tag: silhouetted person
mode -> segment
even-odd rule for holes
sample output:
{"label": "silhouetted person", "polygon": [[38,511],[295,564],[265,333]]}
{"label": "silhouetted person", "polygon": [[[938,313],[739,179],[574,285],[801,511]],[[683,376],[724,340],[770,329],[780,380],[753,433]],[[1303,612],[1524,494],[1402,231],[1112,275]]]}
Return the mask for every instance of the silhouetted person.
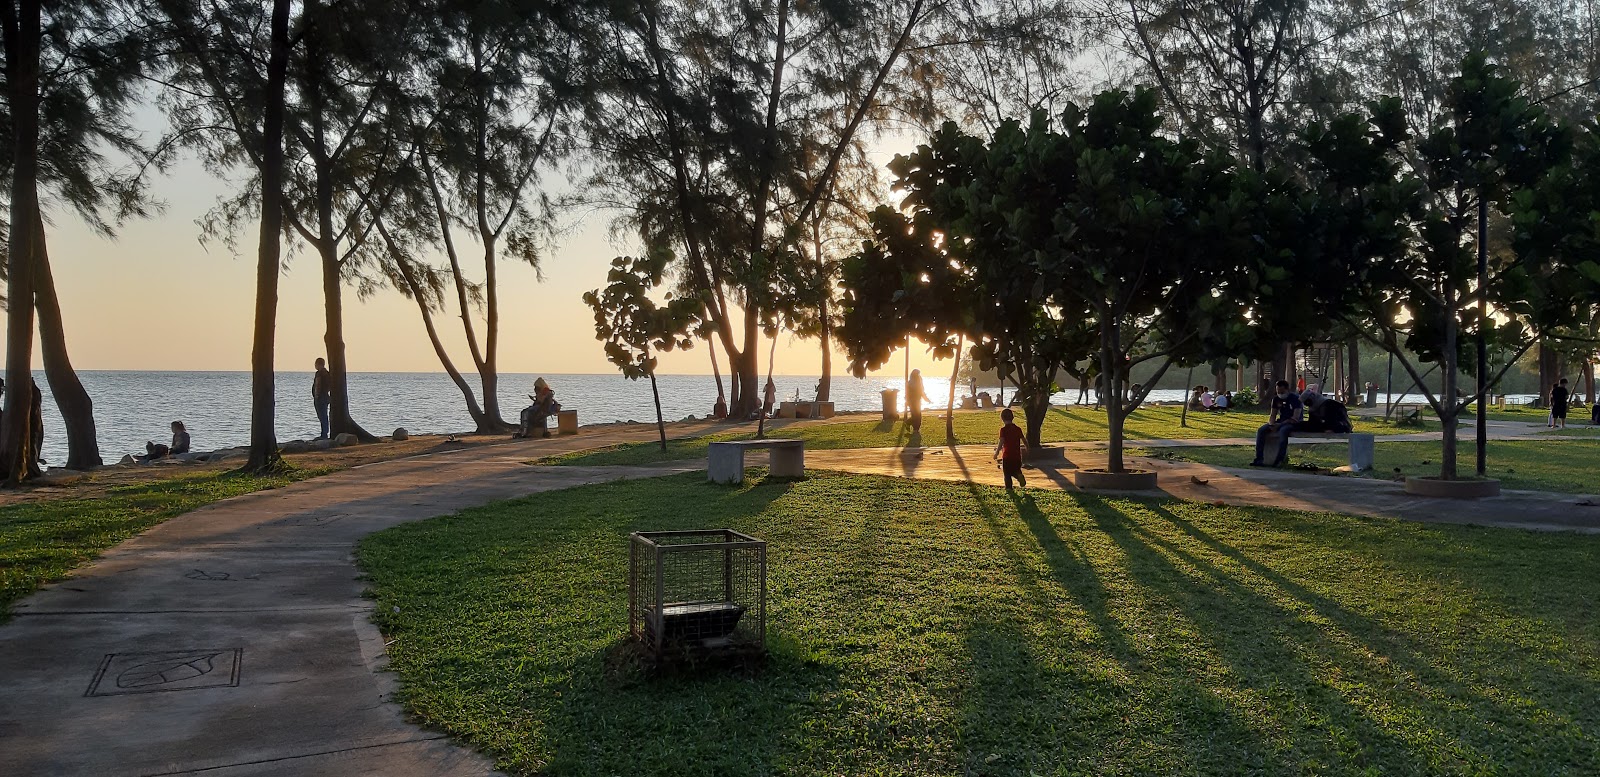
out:
{"label": "silhouetted person", "polygon": [[320,428],[320,435],[317,439],[327,439],[330,434],[329,412],[331,404],[331,374],[326,368],[325,360],[318,357],[315,361],[315,374],[313,379],[312,392],[315,410],[319,420]]}

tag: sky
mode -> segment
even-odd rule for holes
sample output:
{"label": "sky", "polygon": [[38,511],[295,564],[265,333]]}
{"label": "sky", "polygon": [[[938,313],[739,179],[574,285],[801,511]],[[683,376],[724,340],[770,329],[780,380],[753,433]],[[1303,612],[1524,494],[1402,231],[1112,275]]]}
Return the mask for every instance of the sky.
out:
{"label": "sky", "polygon": [[[152,195],[166,206],[156,216],[123,224],[114,240],[92,233],[70,210],[47,203],[49,249],[73,363],[79,370],[248,370],[250,361],[256,227],[238,235],[238,255],[220,240],[202,244],[198,222],[231,187],[211,174],[198,162],[188,158],[151,183]],[[579,222],[574,217],[543,264],[543,283],[530,266],[505,262],[501,266],[501,371],[508,373],[606,373],[614,371],[594,335],[592,314],[580,295],[603,284],[610,259],[635,247],[610,235],[610,214],[593,212]],[[349,369],[359,372],[441,372],[414,303],[389,289],[363,300],[346,287],[345,328]],[[319,268],[313,255],[301,249],[291,259],[281,281],[276,364],[279,371],[305,371],[322,352],[323,310]],[[815,375],[821,370],[818,343],[780,334],[774,372],[783,375]],[[658,369],[663,374],[711,374],[711,364],[703,343],[688,352],[664,354]],[[471,367],[457,318],[435,316],[459,369]],[[927,369],[934,361],[918,345],[911,366]],[[836,352],[833,372],[846,373],[846,359]],[[726,372],[726,355],[719,350],[718,361]],[[878,154],[885,163],[893,154],[886,149]],[[901,372],[898,357],[889,373]]]}

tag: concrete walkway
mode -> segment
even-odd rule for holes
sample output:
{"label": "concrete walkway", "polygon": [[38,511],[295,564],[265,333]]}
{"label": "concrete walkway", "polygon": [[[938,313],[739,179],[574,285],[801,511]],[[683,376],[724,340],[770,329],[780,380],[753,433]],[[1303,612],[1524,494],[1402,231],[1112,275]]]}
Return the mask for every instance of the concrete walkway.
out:
{"label": "concrete walkway", "polygon": [[16,604],[13,621],[0,627],[0,776],[17,777],[76,775],[480,775],[494,773],[487,759],[450,743],[442,734],[408,723],[391,699],[393,677],[381,671],[385,648],[353,562],[352,547],[364,534],[496,500],[590,483],[703,468],[701,461],[649,468],[529,467],[524,462],[541,454],[649,437],[654,429],[634,428],[377,463],[274,490],[230,499],[172,519],[111,551],[96,563]]}
{"label": "concrete walkway", "polygon": [[[1465,524],[1513,528],[1600,533],[1600,494],[1579,495],[1507,490],[1500,497],[1477,500],[1430,499],[1406,495],[1400,482],[1372,478],[1321,476],[1286,470],[1228,468],[1188,462],[1128,456],[1128,466],[1158,471],[1161,494],[1187,500],[1236,505],[1273,507],[1309,511],[1327,511],[1424,522]],[[903,449],[886,448],[807,451],[807,468],[1003,486],[1005,478],[992,458],[993,446],[957,446],[941,448]],[[1073,491],[1072,472],[1081,466],[1104,467],[1104,443],[1064,443],[1062,459],[1030,461],[1025,473],[1029,487]],[[1130,443],[1130,447],[1153,448],[1229,444],[1228,440],[1144,440]]]}

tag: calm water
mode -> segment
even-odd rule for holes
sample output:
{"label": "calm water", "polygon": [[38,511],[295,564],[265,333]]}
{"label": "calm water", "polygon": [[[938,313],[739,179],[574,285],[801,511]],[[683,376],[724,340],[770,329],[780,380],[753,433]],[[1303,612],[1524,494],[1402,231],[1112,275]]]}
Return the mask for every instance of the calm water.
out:
{"label": "calm water", "polygon": [[[126,453],[143,452],[146,440],[168,441],[171,420],[184,420],[198,452],[248,443],[249,379],[248,372],[170,372],[84,371],[79,374],[95,403],[95,415],[103,458],[112,463]],[[351,373],[352,416],[370,432],[384,436],[399,426],[418,434],[468,431],[473,427],[456,386],[442,373]],[[581,424],[627,421],[654,422],[654,412],[649,381],[629,381],[615,374],[594,375],[546,374],[564,408],[578,410]],[[279,441],[313,438],[319,431],[310,398],[311,373],[283,372],[277,375],[278,408],[277,425]],[[716,386],[711,376],[659,375],[663,416],[670,421],[709,414],[716,397]],[[832,397],[839,411],[879,409],[882,389],[903,387],[900,378],[855,378],[843,376],[833,378]],[[60,420],[42,372],[35,375],[45,396],[45,460],[64,463],[66,450]],[[531,374],[501,375],[502,413],[514,422],[536,376]],[[774,376],[779,400],[812,397],[818,379],[813,376]],[[944,407],[949,378],[925,377],[929,408]],[[1181,401],[1182,390],[1152,391],[1152,401]],[[1076,389],[1054,396],[1055,404],[1068,404],[1076,398]]]}

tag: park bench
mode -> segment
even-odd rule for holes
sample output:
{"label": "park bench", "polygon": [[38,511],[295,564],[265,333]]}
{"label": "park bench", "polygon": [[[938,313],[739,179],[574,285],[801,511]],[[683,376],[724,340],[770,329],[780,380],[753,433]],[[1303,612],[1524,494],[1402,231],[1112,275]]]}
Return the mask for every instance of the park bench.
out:
{"label": "park bench", "polygon": [[[1335,470],[1341,472],[1361,472],[1373,469],[1375,442],[1375,437],[1372,433],[1310,432],[1297,431],[1290,435],[1290,445],[1294,444],[1298,441],[1313,440],[1345,440],[1348,444],[1348,464]],[[1277,443],[1275,430],[1268,435],[1265,450],[1272,451]]]}
{"label": "park bench", "polygon": [[745,452],[752,448],[765,448],[770,450],[770,472],[774,477],[804,477],[804,441],[796,439],[758,439],[711,442],[708,447],[708,479],[714,483],[735,484],[743,482]]}

